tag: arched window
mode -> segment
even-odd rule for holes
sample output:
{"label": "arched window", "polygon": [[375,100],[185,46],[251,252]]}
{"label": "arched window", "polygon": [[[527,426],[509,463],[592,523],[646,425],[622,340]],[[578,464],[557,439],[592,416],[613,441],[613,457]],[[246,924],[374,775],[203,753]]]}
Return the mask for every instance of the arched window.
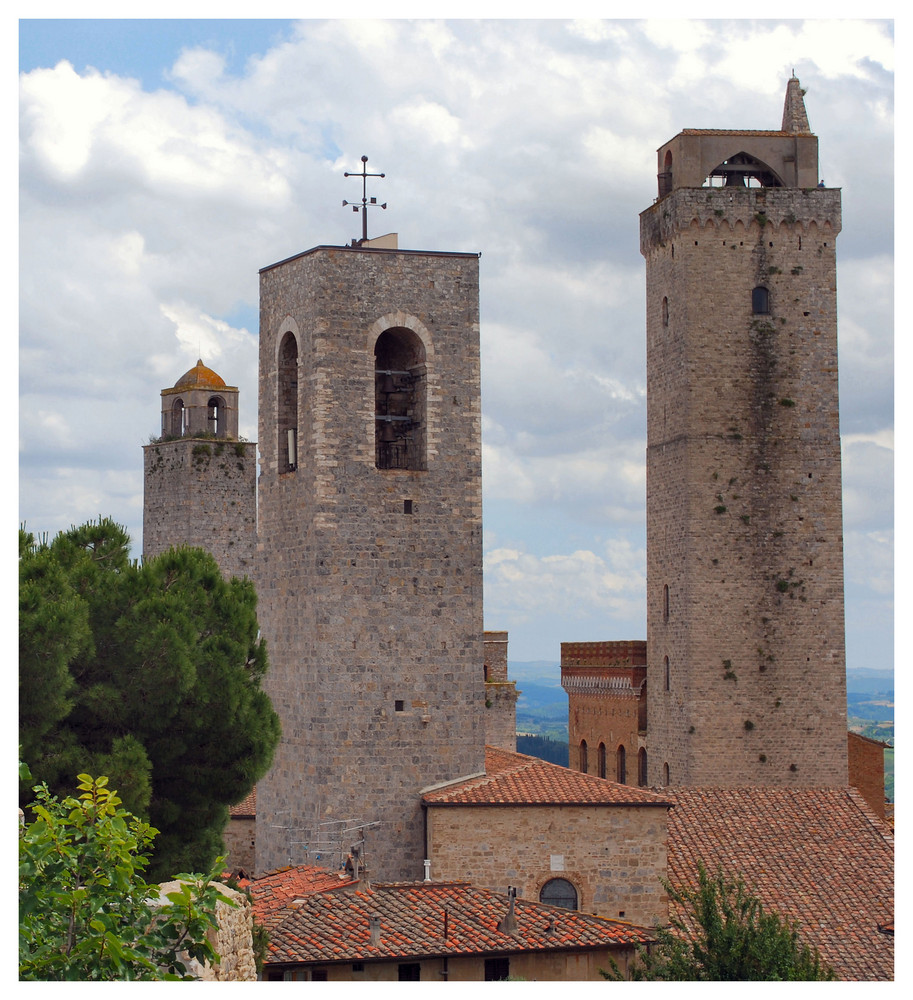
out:
{"label": "arched window", "polygon": [[579,770],[583,773],[588,773],[588,752],[586,740],[581,740],[579,748]]}
{"label": "arched window", "polygon": [[298,462],[298,346],[294,333],[290,331],[285,333],[280,346],[278,359],[277,414],[278,439],[277,443],[278,469],[281,474],[296,470]]}
{"label": "arched window", "polygon": [[662,310],[661,314],[662,318],[662,326],[667,329],[669,325],[669,305],[668,298],[664,296],[662,300]]}
{"label": "arched window", "polygon": [[182,399],[178,399],[173,403],[172,410],[171,429],[170,433],[174,436],[183,436],[186,428],[186,414],[184,404]]}
{"label": "arched window", "polygon": [[574,885],[568,880],[561,878],[554,878],[545,883],[540,891],[539,902],[572,910],[578,909],[578,896]]}
{"label": "arched window", "polygon": [[616,779],[619,784],[626,784],[626,753],[624,745],[619,745],[616,754],[616,771],[617,769]]}
{"label": "arched window", "polygon": [[769,290],[763,286],[757,286],[752,291],[752,312],[756,315],[766,315],[770,313]]}
{"label": "arched window", "polygon": [[663,766],[663,782],[664,786],[668,786],[670,783],[670,770],[669,765],[666,761]]}
{"label": "arched window", "polygon": [[659,187],[659,197],[662,198],[672,192],[672,168],[673,158],[670,150],[667,150],[664,159],[662,172],[658,175]]}
{"label": "arched window", "polygon": [[606,747],[604,743],[600,742],[598,749],[598,776],[602,778],[607,778]]}
{"label": "arched window", "polygon": [[225,404],[223,398],[213,396],[209,399],[207,405],[207,430],[211,433],[217,436],[224,436],[225,432],[224,408]]}
{"label": "arched window", "polygon": [[375,345],[375,433],[376,467],[380,469],[398,469],[421,470],[426,469],[426,372],[424,344],[414,332],[405,328],[391,328],[380,334]]}
{"label": "arched window", "polygon": [[646,787],[648,783],[647,758],[647,752],[645,748],[641,748],[638,752],[638,785],[641,787]]}

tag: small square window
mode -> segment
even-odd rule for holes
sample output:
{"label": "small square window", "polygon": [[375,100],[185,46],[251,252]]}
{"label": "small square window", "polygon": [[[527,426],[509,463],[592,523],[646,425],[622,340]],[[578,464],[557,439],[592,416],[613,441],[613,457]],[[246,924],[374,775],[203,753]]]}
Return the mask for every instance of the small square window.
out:
{"label": "small square window", "polygon": [[410,499],[404,499],[403,504],[403,514],[413,514],[413,501]]}
{"label": "small square window", "polygon": [[404,711],[404,700],[395,700],[394,705],[394,710],[399,713]]}

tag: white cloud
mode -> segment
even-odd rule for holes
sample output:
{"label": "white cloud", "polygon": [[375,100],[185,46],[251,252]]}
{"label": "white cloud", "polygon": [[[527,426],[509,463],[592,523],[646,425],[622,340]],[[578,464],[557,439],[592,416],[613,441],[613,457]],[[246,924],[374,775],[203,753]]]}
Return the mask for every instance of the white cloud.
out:
{"label": "white cloud", "polygon": [[138,535],[142,487],[140,446],[159,425],[159,394],[201,355],[241,391],[242,434],[256,439],[257,269],[319,243],[344,243],[361,232],[339,203],[357,192],[341,173],[358,169],[362,153],[387,177],[370,192],[389,204],[377,225],[399,232],[403,248],[481,250],[485,537],[502,539],[511,556],[486,553],[486,612],[520,629],[511,649],[571,638],[570,621],[595,638],[642,633],[644,485],[645,389],[643,264],[638,246],[638,214],[656,197],[655,149],[684,126],[778,128],[785,76],[797,61],[828,180],[844,184],[844,229],[838,245],[847,576],[882,589],[887,576],[865,560],[891,530],[893,307],[892,212],[892,42],[885,22],[452,20],[378,21],[301,20],[292,32],[234,72],[221,52],[196,45],[163,67],[161,90],[143,89],[138,80],[63,63],[21,75],[21,517],[53,531],[85,516],[112,513]]}

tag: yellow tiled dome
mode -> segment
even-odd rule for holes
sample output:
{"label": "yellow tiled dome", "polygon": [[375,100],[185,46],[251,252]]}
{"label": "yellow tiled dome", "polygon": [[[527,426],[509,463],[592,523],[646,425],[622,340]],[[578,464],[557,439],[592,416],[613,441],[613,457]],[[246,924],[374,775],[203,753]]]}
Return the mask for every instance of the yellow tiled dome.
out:
{"label": "yellow tiled dome", "polygon": [[199,358],[196,365],[180,377],[175,384],[174,388],[223,388],[227,385],[222,378],[211,369],[205,366]]}

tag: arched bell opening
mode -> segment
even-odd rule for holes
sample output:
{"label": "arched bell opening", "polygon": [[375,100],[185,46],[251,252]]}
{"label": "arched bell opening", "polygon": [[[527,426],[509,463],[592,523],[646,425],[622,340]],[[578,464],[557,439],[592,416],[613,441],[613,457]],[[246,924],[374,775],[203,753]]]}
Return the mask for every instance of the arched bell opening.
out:
{"label": "arched bell opening", "polygon": [[227,431],[226,420],[226,404],[224,398],[217,396],[212,396],[207,403],[207,431],[215,436],[222,437],[226,436]]}
{"label": "arched bell opening", "polygon": [[376,465],[378,469],[424,470],[426,466],[426,438],[427,374],[425,348],[420,338],[412,331],[405,328],[391,328],[381,333],[375,344],[375,443]]}
{"label": "arched bell opening", "polygon": [[186,410],[182,399],[178,399],[172,404],[171,413],[171,419],[170,436],[183,437],[186,431]]}
{"label": "arched bell opening", "polygon": [[785,187],[784,181],[766,163],[745,152],[739,152],[720,163],[712,170],[704,182],[704,187]]}

